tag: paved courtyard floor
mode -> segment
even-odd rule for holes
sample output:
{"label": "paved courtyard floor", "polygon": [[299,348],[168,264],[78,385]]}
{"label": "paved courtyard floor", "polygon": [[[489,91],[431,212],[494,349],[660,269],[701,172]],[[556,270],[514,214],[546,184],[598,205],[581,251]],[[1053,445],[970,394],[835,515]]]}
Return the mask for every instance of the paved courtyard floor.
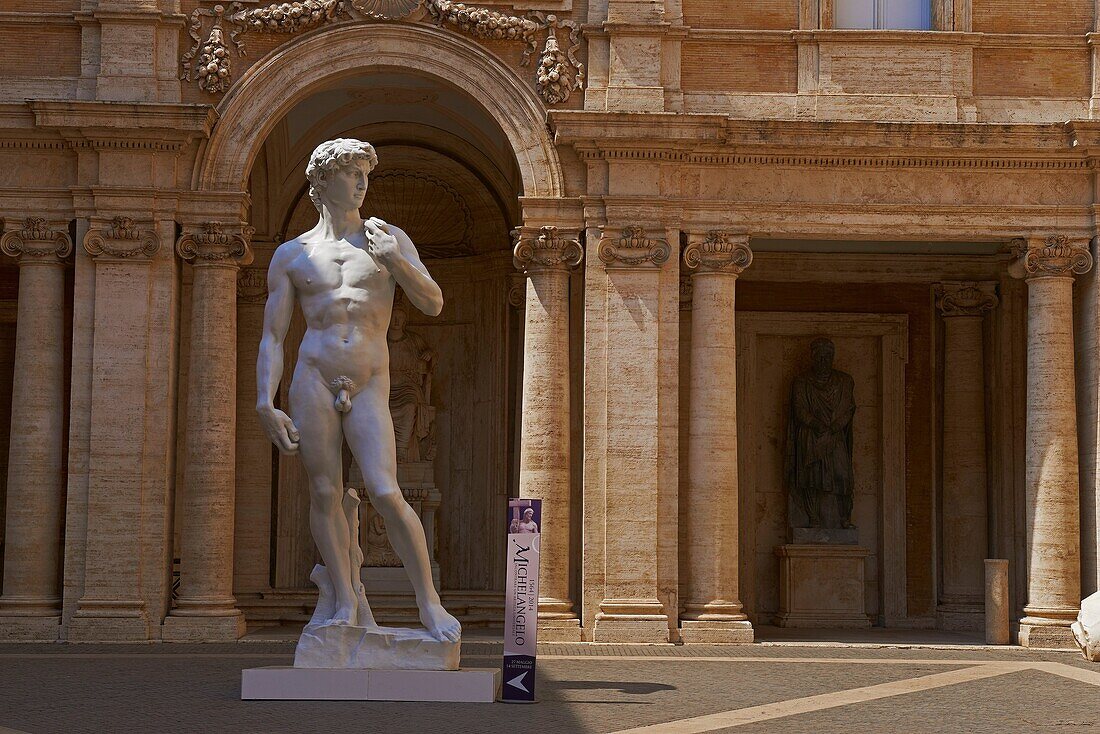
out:
{"label": "paved courtyard floor", "polygon": [[[1097,734],[1100,730],[1100,665],[1085,662],[1078,653],[982,647],[947,639],[911,645],[888,636],[844,642],[807,639],[738,646],[540,645],[538,700],[534,705],[239,701],[241,669],[291,663],[293,642],[259,636],[231,645],[0,645],[0,732],[52,733],[115,732],[172,734],[182,732],[386,734],[392,732],[490,733],[495,732],[658,734],[729,732],[736,734],[862,734],[980,732],[995,734]],[[464,666],[497,667],[501,645],[489,635],[464,642]]]}

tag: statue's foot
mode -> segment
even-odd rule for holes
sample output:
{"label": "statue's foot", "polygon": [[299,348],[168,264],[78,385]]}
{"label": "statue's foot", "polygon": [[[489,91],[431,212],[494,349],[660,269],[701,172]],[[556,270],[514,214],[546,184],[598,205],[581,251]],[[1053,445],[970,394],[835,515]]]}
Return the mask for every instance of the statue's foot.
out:
{"label": "statue's foot", "polygon": [[356,626],[357,622],[357,613],[358,601],[348,604],[339,606],[332,617],[327,624],[342,626]]}
{"label": "statue's foot", "polygon": [[459,641],[461,637],[461,626],[458,620],[444,609],[442,605],[437,603],[428,605],[420,611],[420,618],[422,623],[433,637],[442,642],[448,641],[453,642]]}

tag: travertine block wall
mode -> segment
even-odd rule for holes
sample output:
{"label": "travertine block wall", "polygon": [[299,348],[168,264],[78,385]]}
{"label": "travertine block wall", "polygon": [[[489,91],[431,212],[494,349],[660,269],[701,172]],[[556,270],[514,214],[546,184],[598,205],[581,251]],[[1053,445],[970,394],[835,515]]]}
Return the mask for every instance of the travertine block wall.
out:
{"label": "travertine block wall", "polygon": [[1070,35],[1087,33],[1093,29],[1094,9],[1094,0],[971,0],[972,25],[975,32],[995,33],[1060,34]]}

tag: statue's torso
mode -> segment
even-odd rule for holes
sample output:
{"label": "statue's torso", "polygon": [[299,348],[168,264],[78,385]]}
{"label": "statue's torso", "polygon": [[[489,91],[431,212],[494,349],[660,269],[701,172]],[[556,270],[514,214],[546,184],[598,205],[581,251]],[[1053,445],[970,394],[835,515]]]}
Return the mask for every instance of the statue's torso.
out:
{"label": "statue's torso", "polygon": [[360,386],[388,365],[386,336],[393,304],[394,281],[388,270],[367,252],[365,236],[361,234],[338,241],[299,238],[293,242],[300,250],[289,263],[287,271],[300,303],[307,326],[299,352],[299,359],[318,369],[326,381],[344,375]]}

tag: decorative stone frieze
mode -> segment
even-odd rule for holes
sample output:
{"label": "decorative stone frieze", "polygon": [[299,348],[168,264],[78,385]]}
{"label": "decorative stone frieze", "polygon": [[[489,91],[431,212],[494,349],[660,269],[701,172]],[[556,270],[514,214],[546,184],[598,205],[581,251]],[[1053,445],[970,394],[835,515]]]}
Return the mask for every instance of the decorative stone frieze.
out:
{"label": "decorative stone frieze", "polygon": [[24,220],[22,229],[9,232],[0,237],[0,250],[6,255],[17,258],[21,264],[30,261],[45,261],[50,262],[66,258],[72,251],[72,242],[70,236],[65,232],[51,228],[43,217],[29,217]]}
{"label": "decorative stone frieze", "polygon": [[266,270],[262,268],[250,267],[240,269],[237,281],[237,302],[254,305],[262,305],[266,302],[267,292],[267,279]]}
{"label": "decorative stone frieze", "polygon": [[159,248],[159,240],[154,232],[138,228],[132,218],[118,215],[112,220],[112,224],[105,229],[95,228],[89,230],[83,238],[83,248],[94,257],[105,257],[113,259],[139,259],[151,257]]}
{"label": "decorative stone frieze", "polygon": [[609,238],[606,233],[601,232],[601,238],[597,247],[597,256],[608,267],[659,267],[668,261],[671,255],[671,247],[666,239],[649,237],[644,227],[636,225],[630,225],[622,229],[620,238]]}
{"label": "decorative stone frieze", "polygon": [[[324,25],[351,20],[365,22],[421,19],[426,13],[438,26],[446,25],[479,39],[523,42],[526,46],[520,63],[526,67],[539,48],[540,35],[546,34],[535,77],[536,88],[544,103],[551,105],[566,101],[573,91],[583,87],[585,69],[574,53],[580,48],[580,29],[573,21],[559,19],[556,15],[534,12],[521,17],[449,0],[298,0],[245,9],[241,2],[192,10],[188,32],[194,43],[181,59],[181,80],[196,81],[203,91],[214,94],[227,92],[232,83],[232,56],[245,56],[244,36],[248,33],[299,33]],[[557,28],[568,32],[569,46],[563,51],[556,36]],[[209,25],[209,29],[203,41],[203,27]]]}
{"label": "decorative stone frieze", "polygon": [[240,228],[240,233],[223,232],[223,224],[216,222],[207,222],[201,225],[201,230],[197,232],[185,232],[176,242],[176,252],[184,259],[193,261],[196,266],[204,264],[247,264],[251,259],[250,238],[255,229],[246,225]]}
{"label": "decorative stone frieze", "polygon": [[936,304],[944,317],[965,316],[979,316],[997,307],[999,301],[995,291],[995,286],[991,283],[957,282],[938,283],[935,288]]}
{"label": "decorative stone frieze", "polygon": [[721,231],[713,230],[708,232],[701,238],[689,235],[689,242],[683,253],[684,265],[691,270],[727,272],[737,275],[750,265],[754,256],[748,245],[748,235],[732,235]]}
{"label": "decorative stone frieze", "polygon": [[539,268],[547,268],[568,270],[579,265],[583,258],[583,249],[578,239],[559,235],[557,226],[544,226],[539,229],[537,235],[533,236],[531,231],[518,228],[513,232],[516,242],[513,252],[515,268],[527,272]]}
{"label": "decorative stone frieze", "polygon": [[1092,268],[1093,258],[1087,248],[1071,244],[1068,237],[1064,235],[1053,235],[1047,237],[1043,246],[1026,248],[1022,253],[1024,267],[1028,277],[1055,276],[1072,277],[1073,274],[1084,274]]}

